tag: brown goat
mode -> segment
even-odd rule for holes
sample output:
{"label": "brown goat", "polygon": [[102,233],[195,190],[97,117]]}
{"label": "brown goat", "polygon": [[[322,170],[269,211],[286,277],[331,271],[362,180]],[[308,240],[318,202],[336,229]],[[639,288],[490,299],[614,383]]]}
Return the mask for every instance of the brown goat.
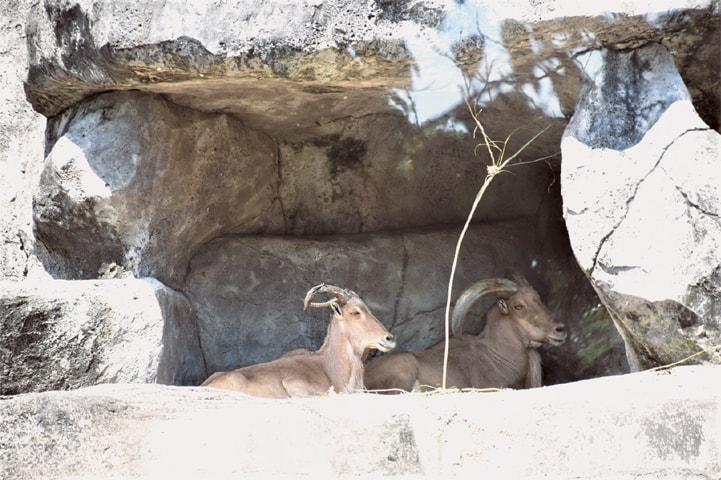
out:
{"label": "brown goat", "polygon": [[[310,289],[304,300],[304,309],[329,307],[333,310],[325,341],[318,351],[299,349],[293,350],[270,362],[245,367],[229,372],[216,372],[201,385],[237,391],[260,397],[275,398],[298,397],[325,394],[332,390],[338,393],[350,393],[364,390],[363,377],[364,367],[362,359],[371,348],[387,352],[395,346],[394,338],[372,313],[364,302],[355,292],[326,284],[320,284]],[[314,303],[310,300],[317,294],[327,294],[333,296],[330,300],[320,303]]]}
{"label": "brown goat", "polygon": [[[452,323],[453,336],[449,340],[449,349],[446,386],[461,388],[529,388],[542,386],[540,354],[535,350],[544,343],[559,345],[565,341],[567,334],[563,324],[555,322],[550,312],[541,301],[538,294],[522,275],[509,270],[506,275],[510,279],[488,279],[473,284],[458,299],[453,310]],[[422,390],[441,386],[443,373],[444,341],[425,350],[414,352],[399,352],[377,358],[366,367],[364,383],[369,390]],[[463,334],[463,323],[470,308],[488,294],[495,294],[499,298],[488,312],[485,328],[477,335]]]}

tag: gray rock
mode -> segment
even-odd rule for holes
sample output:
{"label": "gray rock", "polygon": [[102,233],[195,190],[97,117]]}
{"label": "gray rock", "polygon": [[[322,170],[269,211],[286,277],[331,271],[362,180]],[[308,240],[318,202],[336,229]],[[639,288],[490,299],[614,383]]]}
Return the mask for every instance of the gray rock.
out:
{"label": "gray rock", "polygon": [[[461,41],[452,40],[456,17],[465,7],[452,9],[429,3],[409,9],[374,11],[338,29],[333,14],[340,5],[326,1],[315,14],[303,6],[289,25],[237,44],[202,29],[197,16],[184,24],[188,34],[147,43],[144,32],[129,28],[123,31],[103,20],[104,5],[88,12],[79,7],[50,6],[32,17],[28,92],[37,109],[56,114],[49,123],[47,160],[34,199],[36,254],[50,274],[64,278],[94,278],[107,262],[139,276],[150,275],[175,288],[182,286],[190,260],[211,239],[234,234],[331,234],[404,230],[462,221],[485,171],[463,148],[462,116],[454,113],[432,128],[418,129],[429,118],[423,89],[404,86],[409,58],[419,61],[416,80],[423,81],[425,46],[408,40],[408,33],[438,32],[438,42],[454,53],[450,73],[460,69],[469,75],[491,47],[487,40],[498,34],[509,51],[516,51],[531,38],[519,16]],[[554,283],[547,299],[577,334],[571,337],[579,352],[598,342],[582,318],[596,310],[592,294],[566,294],[574,269],[563,246],[541,252],[529,241],[523,254],[481,255],[499,235],[475,251],[480,262],[528,265],[531,259],[543,263],[542,281]],[[477,213],[477,220],[519,219],[517,227],[528,229],[530,216],[553,216],[557,161],[515,169],[513,177],[499,177]],[[439,341],[438,301],[424,309],[427,291],[439,291],[443,280],[429,274],[429,268],[405,269],[404,291],[388,300],[393,306],[392,323],[410,350]],[[558,60],[566,51],[581,48],[578,39],[557,43],[559,30],[582,28],[570,20],[560,26],[541,18],[535,28],[536,55],[514,57],[518,78],[503,80],[524,95],[502,107],[554,116],[553,106],[536,103],[546,80],[533,77],[533,67],[542,55],[578,73],[581,65]],[[267,360],[298,344],[318,343],[324,330],[316,326],[280,343],[270,322],[262,328],[246,331],[244,339],[200,330],[225,341],[204,352],[216,366]],[[667,15],[650,28],[641,16],[617,23],[595,18],[593,26],[605,43],[626,48],[639,43],[629,32],[667,42],[671,31],[707,31],[711,25],[693,10],[683,24]],[[569,111],[578,86],[571,75],[551,76],[562,111]],[[536,238],[563,245],[563,230],[547,230],[550,222],[534,225]],[[126,13],[139,25],[168,7],[149,3],[145,9]],[[488,131],[506,134],[519,123],[497,114]],[[535,141],[529,154],[543,155],[555,148],[553,136]],[[292,27],[308,20],[317,27],[312,35],[300,38]],[[531,127],[507,145],[512,150],[531,137],[539,127]],[[429,236],[428,251],[449,251],[450,239],[444,246]],[[615,140],[627,117],[621,115],[607,137]],[[254,25],[269,10],[259,9],[243,18]],[[151,93],[117,92],[91,96],[102,90],[133,88]],[[613,341],[588,358],[599,358],[614,350]],[[677,55],[691,55],[690,45],[677,44]],[[274,296],[285,294],[283,282],[273,283]],[[207,295],[220,303],[205,310],[226,309],[221,297]],[[504,102],[503,96],[487,105],[492,113]],[[234,18],[220,8],[203,14]],[[60,37],[47,34],[50,27],[64,31]],[[348,51],[337,47],[353,36]],[[231,323],[227,312],[214,321]],[[245,360],[229,352],[246,351]],[[348,274],[350,285],[363,282]],[[555,365],[574,362],[550,361],[550,372]],[[296,281],[296,291],[310,286]],[[254,299],[259,305],[272,295]],[[410,315],[402,308],[420,309]],[[618,371],[609,364],[602,371]],[[666,61],[664,73],[674,68]]]}
{"label": "gray rock", "polygon": [[28,62],[24,19],[30,6],[27,2],[7,2],[3,7],[3,17],[6,21],[0,22],[0,42],[3,46],[0,62],[3,68],[0,72],[0,101],[3,106],[0,111],[0,280],[18,280],[43,269],[33,254],[35,246],[32,223],[32,196],[27,192],[37,180],[42,166],[46,117],[35,111],[26,99],[23,82],[26,77]]}
{"label": "gray rock", "polygon": [[[564,167],[562,179],[565,217],[574,251],[581,267],[587,272],[625,339],[633,368],[640,369],[674,362],[708,347],[712,352],[699,358],[720,361],[713,348],[721,344],[721,322],[717,307],[721,294],[717,280],[721,261],[721,170],[717,167],[721,136],[703,123],[694,110],[682,80],[675,70],[670,54],[662,47],[656,45],[628,52],[608,52],[609,61],[580,100],[577,112],[567,128],[563,141]],[[606,121],[609,111],[620,111],[610,123]],[[630,102],[628,91],[643,99],[639,102]]]}
{"label": "gray rock", "polygon": [[[461,279],[469,281],[514,264],[522,266],[555,315],[569,325],[570,339],[564,347],[544,352],[544,374],[550,384],[624,371],[628,366],[619,357],[620,335],[611,328],[607,307],[623,336],[641,335],[627,350],[635,367],[675,361],[698,348],[718,346],[718,281],[717,218],[717,185],[685,166],[686,151],[696,151],[697,169],[711,167],[719,146],[692,111],[691,103],[708,127],[719,129],[719,2],[671,1],[661,13],[624,2],[624,11],[606,15],[609,5],[552,1],[485,4],[470,2],[355,2],[330,0],[292,6],[280,1],[203,5],[151,1],[134,8],[117,2],[9,4],[0,33],[7,50],[1,81],[9,86],[1,121],[0,221],[2,276],[18,283],[7,290],[39,299],[52,277],[72,281],[133,276],[158,278],[155,299],[136,312],[154,332],[146,339],[139,328],[130,343],[144,346],[150,366],[133,378],[193,384],[217,366],[258,361],[295,346],[316,346],[324,334],[324,320],[300,322],[297,298],[316,282],[317,264],[368,297],[410,349],[439,340],[439,316],[452,246],[484,176],[489,161],[464,102],[466,94],[479,109],[487,133],[511,154],[533,139],[518,161],[546,160],[513,168],[495,179],[474,217],[474,224],[497,234],[469,240],[461,255]],[[632,150],[660,125],[669,125],[669,111],[686,130],[676,141],[630,176],[638,189],[615,196],[604,212],[594,210],[601,176],[572,177],[597,168],[587,146],[568,151],[571,136],[564,137],[563,170],[558,150],[568,118],[584,143]],[[99,381],[77,344],[52,345],[40,368],[32,369],[37,347],[53,340],[38,337],[14,366],[12,381],[26,389],[69,388]],[[690,220],[665,236],[681,236],[690,267],[671,272],[674,282],[653,282],[669,275],[651,238],[630,249],[626,239],[658,220],[652,191],[668,192],[668,210]],[[17,327],[38,316],[64,326],[78,293],[66,292],[36,310],[2,312]],[[104,317],[125,318],[125,303],[105,301],[105,293],[92,297],[83,325],[115,324]],[[564,208],[577,202],[581,191],[597,216],[572,230],[572,250],[563,221]],[[585,89],[576,109],[583,77],[601,71],[608,80],[604,96]],[[283,310],[294,314],[280,323],[266,313],[277,297],[297,300]],[[49,382],[32,378],[33,371],[62,371],[53,366],[54,358],[78,360]],[[266,249],[268,264],[285,274],[272,281],[271,272],[247,251],[248,245]],[[225,344],[200,348],[197,338],[216,339],[215,329],[234,333]],[[305,256],[311,235],[320,237],[318,260]],[[625,94],[648,89],[673,94],[646,99]],[[357,270],[348,262],[354,249],[370,260]],[[261,275],[263,288],[234,292],[253,284],[244,274]],[[0,345],[8,353],[15,348],[12,328]],[[630,197],[638,200],[627,216],[618,214]],[[213,281],[200,282],[197,267],[208,268]],[[235,269],[219,277],[221,258]],[[248,329],[249,318],[265,319]],[[599,263],[590,272],[589,257]]]}
{"label": "gray rock", "polygon": [[[36,236],[48,253],[43,258],[53,276],[64,278],[95,278],[103,263],[114,262],[139,276],[153,276],[172,286],[180,285],[190,257],[201,245],[216,237],[229,234],[311,234],[354,233],[462,222],[468,213],[465,199],[475,194],[483,177],[476,158],[457,148],[458,134],[435,132],[425,135],[406,127],[397,132],[398,116],[356,120],[350,132],[324,136],[311,142],[275,144],[272,139],[225,115],[213,115],[178,107],[157,96],[125,92],[102,95],[79,107],[69,109],[52,120],[50,151],[33,198]],[[478,216],[490,220],[536,215],[549,193],[547,180],[538,182],[537,175],[550,172],[547,166],[527,168],[511,178],[499,178]],[[434,160],[445,153],[454,159],[451,169]]]}
{"label": "gray rock", "polygon": [[721,421],[719,389],[721,366],[679,367],[665,372],[646,372],[523,391],[390,396],[364,394],[285,400],[265,400],[219,390],[148,385],[102,385],[69,392],[51,392],[0,398],[0,445],[0,476],[20,480],[42,478],[205,478],[366,477],[382,475],[421,478],[467,477],[482,474],[495,478],[568,479],[716,479],[721,471],[718,427]]}
{"label": "gray rock", "polygon": [[2,282],[0,293],[0,394],[77,388],[102,383],[154,382],[174,384],[194,384],[202,380],[205,374],[194,315],[185,298],[152,280],[121,279],[117,280],[80,281],[49,280],[42,283]]}
{"label": "gray rock", "polygon": [[[620,330],[634,369],[676,361],[701,348],[719,346],[719,255],[718,130],[721,123],[719,1],[671,0],[660,13],[643,4],[551,1],[507,2],[357,1],[207,3],[151,0],[138,5],[112,1],[5,2],[1,24],[0,115],[0,265],[0,394],[78,388],[0,398],[0,478],[196,477],[401,475],[438,477],[484,475],[501,478],[716,478],[719,474],[718,366],[674,369],[672,373],[621,376],[521,392],[392,398],[350,395],[276,403],[208,390],[124,383],[198,384],[213,369],[265,360],[296,346],[316,348],[325,333],[326,313],[300,311],[301,296],[319,280],[355,288],[402,341],[401,348],[421,348],[438,340],[451,250],[489,164],[463,96],[471,95],[489,135],[513,153],[546,127],[518,160],[547,159],[498,176],[482,201],[461,254],[456,293],[469,281],[520,265],[556,317],[569,325],[569,339],[562,347],[543,351],[545,382],[553,384],[627,371]],[[470,324],[480,329],[482,308]],[[597,81],[581,90],[585,75]]]}
{"label": "gray rock", "polygon": [[171,285],[178,285],[192,253],[201,245],[216,236],[230,232],[249,233],[281,230],[283,220],[277,198],[277,161],[275,148],[269,138],[247,129],[238,121],[224,115],[211,115],[178,107],[154,95],[120,92],[101,96],[86,104],[66,111],[52,122],[50,150],[34,196],[34,215],[36,234],[51,256],[54,275],[64,278],[96,278],[102,263],[114,262],[139,276],[154,276]]}

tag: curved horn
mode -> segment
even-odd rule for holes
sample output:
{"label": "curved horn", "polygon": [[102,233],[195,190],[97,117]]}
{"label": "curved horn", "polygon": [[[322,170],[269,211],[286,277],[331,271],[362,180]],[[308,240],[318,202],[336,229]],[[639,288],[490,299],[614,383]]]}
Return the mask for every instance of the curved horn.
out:
{"label": "curved horn", "polygon": [[[347,302],[351,296],[355,295],[354,292],[334,286],[323,283],[311,288],[307,293],[304,300],[304,309],[305,311],[308,307],[319,308],[327,307],[337,302],[343,304]],[[324,293],[331,294],[334,298],[325,302],[311,302],[311,300],[315,295]]]}
{"label": "curved horn", "polygon": [[514,295],[518,290],[518,286],[512,281],[508,279],[496,278],[478,281],[469,287],[460,295],[455,304],[452,315],[452,332],[453,336],[460,336],[463,332],[463,325],[466,316],[471,307],[482,298],[490,294],[497,294]]}

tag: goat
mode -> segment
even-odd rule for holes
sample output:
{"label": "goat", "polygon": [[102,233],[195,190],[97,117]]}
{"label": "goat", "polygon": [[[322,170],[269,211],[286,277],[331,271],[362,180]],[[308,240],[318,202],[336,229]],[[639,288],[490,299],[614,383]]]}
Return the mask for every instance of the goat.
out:
{"label": "goat", "polygon": [[[349,393],[364,390],[363,379],[364,365],[362,360],[372,348],[386,352],[395,347],[395,339],[373,314],[365,303],[355,292],[330,285],[321,284],[309,289],[304,300],[304,310],[309,307],[320,308],[328,307],[332,308],[331,319],[324,342],[318,351],[295,349],[270,362],[248,366],[229,372],[216,372],[203,382],[202,386],[238,391],[258,397],[275,398],[301,397],[328,393],[331,389],[337,393]],[[317,294],[327,294],[333,297],[321,303],[310,302]]]}
{"label": "goat", "polygon": [[[542,380],[540,354],[535,350],[544,343],[559,345],[565,341],[567,334],[563,324],[555,322],[550,312],[541,301],[538,294],[522,275],[509,269],[506,273],[506,279],[487,279],[473,284],[461,294],[454,307],[452,318],[452,336],[449,340],[449,348],[446,384],[450,387],[465,388],[531,388],[541,386]],[[413,352],[399,352],[379,357],[367,365],[364,382],[369,390],[399,391],[422,390],[441,386],[444,354],[444,341],[425,350]],[[479,335],[463,334],[463,325],[466,315],[472,306],[488,294],[495,294],[498,298],[487,314],[486,325]]]}

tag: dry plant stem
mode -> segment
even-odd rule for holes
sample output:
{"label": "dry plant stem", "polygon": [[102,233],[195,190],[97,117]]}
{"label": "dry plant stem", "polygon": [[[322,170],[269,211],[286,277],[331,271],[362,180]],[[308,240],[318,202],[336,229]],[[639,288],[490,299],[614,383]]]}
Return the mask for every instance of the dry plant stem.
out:
{"label": "dry plant stem", "polygon": [[717,345],[715,346],[709,347],[684,358],[675,362],[669,364],[656,367],[648,369],[649,372],[658,371],[667,369],[678,365],[684,363],[689,360],[695,357],[712,351],[721,348],[721,345]]}
{"label": "dry plant stem", "polygon": [[449,319],[450,311],[450,306],[452,295],[452,286],[462,241],[466,233],[476,209],[480,201],[493,178],[500,170],[495,170],[492,174],[489,168],[489,172],[481,188],[477,194],[470,212],[467,218],[456,245],[447,292],[447,299],[445,313],[445,334],[444,357],[442,384],[442,388],[445,389],[447,381],[447,369],[449,350],[449,337],[450,323]]}
{"label": "dry plant stem", "polygon": [[452,288],[460,250],[463,239],[468,229],[473,216],[485,192],[493,179],[513,157],[498,165],[495,156],[491,147],[492,143],[488,137],[482,124],[478,118],[478,113],[475,112],[472,106],[467,99],[466,103],[477,126],[484,138],[492,163],[488,168],[486,177],[482,186],[477,194],[456,245],[447,292],[447,299],[445,311],[444,354],[444,359],[442,381],[441,387],[445,389],[447,385],[447,372],[449,349],[450,327],[450,305],[452,297]]}
{"label": "dry plant stem", "polygon": [[[484,194],[494,177],[503,171],[521,152],[550,127],[545,128],[535,135],[516,152],[508,158],[504,158],[506,146],[510,136],[503,142],[503,148],[499,147],[495,142],[490,139],[478,117],[480,110],[476,111],[466,97],[466,104],[476,124],[476,128],[481,134],[484,141],[482,145],[486,146],[492,163],[487,168],[487,174],[483,184],[475,198],[473,204],[457,242],[454,254],[449,282],[448,281],[447,299],[445,311],[444,354],[442,381],[441,387],[445,390],[447,382],[447,373],[449,350],[450,328],[450,307],[452,296],[452,288],[460,250],[465,235],[468,229],[473,216]],[[494,149],[499,150],[499,159],[494,154]],[[545,157],[534,161],[539,161],[549,157]]]}

